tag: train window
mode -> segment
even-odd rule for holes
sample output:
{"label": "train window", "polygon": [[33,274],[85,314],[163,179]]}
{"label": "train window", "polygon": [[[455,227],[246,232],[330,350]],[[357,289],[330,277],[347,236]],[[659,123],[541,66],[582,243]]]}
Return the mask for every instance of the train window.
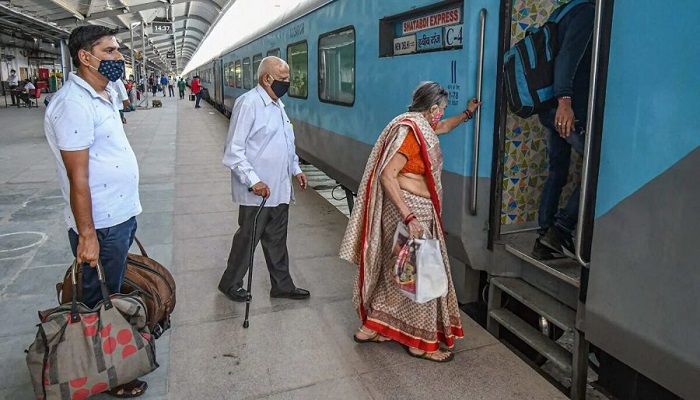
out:
{"label": "train window", "polygon": [[318,48],[318,63],[319,67],[318,84],[319,97],[321,101],[337,104],[353,106],[355,98],[355,28],[351,26],[342,29],[324,34],[319,37]]}
{"label": "train window", "polygon": [[240,88],[241,88],[242,84],[242,75],[241,62],[242,61],[239,60],[235,61],[235,65],[234,69],[235,73],[234,77],[235,83],[235,87]]}
{"label": "train window", "polygon": [[249,57],[243,59],[242,71],[243,77],[243,85],[244,89],[250,89],[252,88],[251,79],[251,61]]}
{"label": "train window", "polygon": [[262,54],[258,54],[253,56],[253,78],[257,83],[258,77],[258,70],[263,57],[262,58]]}
{"label": "train window", "polygon": [[269,56],[281,57],[281,50],[278,48],[268,51],[266,55]]}
{"label": "train window", "polygon": [[226,73],[226,86],[233,87],[234,87],[234,76],[235,78],[234,64],[235,63],[231,62],[226,65],[225,69]]}
{"label": "train window", "polygon": [[305,41],[292,44],[287,47],[287,63],[289,64],[290,72],[290,86],[288,94],[292,97],[302,98],[304,99],[308,98],[308,43]]}

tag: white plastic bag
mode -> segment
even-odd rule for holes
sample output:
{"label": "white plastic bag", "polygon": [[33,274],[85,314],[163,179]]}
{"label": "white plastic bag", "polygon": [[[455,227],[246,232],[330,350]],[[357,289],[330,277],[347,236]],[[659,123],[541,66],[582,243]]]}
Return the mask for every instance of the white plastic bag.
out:
{"label": "white plastic bag", "polygon": [[424,237],[420,239],[409,239],[408,229],[403,223],[399,223],[394,236],[393,247],[394,254],[397,258],[392,271],[392,276],[400,291],[409,298],[418,303],[424,303],[447,294],[448,284],[445,266],[442,257],[439,240]]}

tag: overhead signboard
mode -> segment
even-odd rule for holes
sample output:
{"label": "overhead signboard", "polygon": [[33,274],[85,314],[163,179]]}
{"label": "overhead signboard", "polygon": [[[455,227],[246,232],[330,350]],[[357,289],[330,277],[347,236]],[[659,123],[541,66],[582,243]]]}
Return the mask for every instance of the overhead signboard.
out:
{"label": "overhead signboard", "polygon": [[177,64],[175,60],[172,60],[171,62],[171,66],[176,66],[176,64]]}
{"label": "overhead signboard", "polygon": [[457,24],[461,22],[461,8],[457,7],[437,12],[427,15],[407,20],[402,23],[402,33],[404,36],[409,34],[428,29]]}
{"label": "overhead signboard", "polygon": [[416,35],[410,35],[394,39],[394,55],[410,54],[416,52]]}
{"label": "overhead signboard", "polygon": [[169,59],[175,59],[175,52],[167,52],[166,54],[166,58]]}
{"label": "overhead signboard", "polygon": [[172,26],[173,28],[173,26],[172,22],[155,22],[155,21],[151,23],[152,31],[153,34],[169,34],[173,32]]}
{"label": "overhead signboard", "polygon": [[422,51],[438,49],[443,48],[443,28],[434,28],[423,31],[416,33],[416,47],[418,51]]}

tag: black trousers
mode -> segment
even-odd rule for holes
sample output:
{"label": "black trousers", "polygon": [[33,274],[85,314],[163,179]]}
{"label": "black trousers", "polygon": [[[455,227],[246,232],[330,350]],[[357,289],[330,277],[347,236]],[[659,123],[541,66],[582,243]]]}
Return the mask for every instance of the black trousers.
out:
{"label": "black trousers", "polygon": [[220,280],[219,287],[222,291],[236,290],[243,287],[243,279],[249,267],[251,241],[255,239],[255,245],[261,242],[272,286],[271,293],[282,293],[294,291],[295,286],[289,273],[289,259],[287,245],[287,235],[289,204],[282,204],[275,207],[264,207],[259,216],[256,231],[256,238],[252,238],[255,215],[259,207],[254,206],[240,206],[238,221],[239,227],[233,237],[230,253],[228,258],[227,267]]}

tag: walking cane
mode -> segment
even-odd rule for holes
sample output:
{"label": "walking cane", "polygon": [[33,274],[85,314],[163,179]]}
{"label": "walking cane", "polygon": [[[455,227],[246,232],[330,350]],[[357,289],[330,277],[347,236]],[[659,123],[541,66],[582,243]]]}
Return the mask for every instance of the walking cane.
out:
{"label": "walking cane", "polygon": [[[255,215],[254,220],[254,224],[252,234],[249,262],[246,305],[245,316],[243,324],[243,328],[249,328],[249,315],[250,305],[252,298],[251,288],[252,284],[253,263],[254,259],[254,253],[256,245],[256,231],[258,218],[266,202],[267,198],[263,197],[262,201]],[[251,187],[248,191],[252,191]]]}

